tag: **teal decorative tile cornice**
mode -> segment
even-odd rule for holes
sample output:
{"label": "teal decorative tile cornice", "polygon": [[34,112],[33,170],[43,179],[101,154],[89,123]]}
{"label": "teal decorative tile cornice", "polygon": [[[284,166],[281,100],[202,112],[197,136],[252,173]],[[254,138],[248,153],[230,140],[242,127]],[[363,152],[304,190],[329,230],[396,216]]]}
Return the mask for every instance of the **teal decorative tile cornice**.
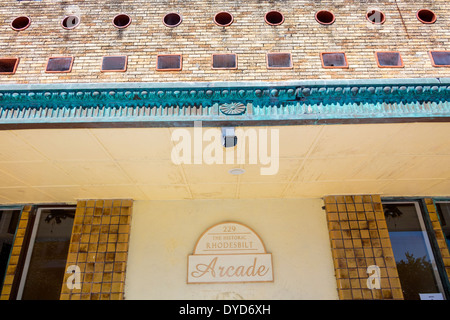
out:
{"label": "teal decorative tile cornice", "polygon": [[325,80],[313,81],[259,82],[167,83],[113,83],[0,85],[0,123],[1,127],[34,125],[57,124],[61,126],[107,124],[155,126],[168,125],[188,125],[192,121],[204,120],[211,125],[227,122],[237,125],[246,125],[296,123],[319,123],[405,121],[447,121],[450,116],[450,78],[440,79],[429,79]]}

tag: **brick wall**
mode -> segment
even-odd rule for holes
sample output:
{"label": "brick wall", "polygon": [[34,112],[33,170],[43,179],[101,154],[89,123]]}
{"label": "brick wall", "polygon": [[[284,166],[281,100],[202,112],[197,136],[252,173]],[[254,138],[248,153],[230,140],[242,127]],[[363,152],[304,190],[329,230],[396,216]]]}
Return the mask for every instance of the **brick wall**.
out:
{"label": "brick wall", "polygon": [[87,200],[89,201],[78,201],[75,215],[72,236],[66,266],[66,271],[71,266],[78,266],[80,286],[71,288],[67,285],[68,278],[74,274],[66,273],[64,279],[61,292],[61,300],[122,300],[124,296],[124,286],[131,218],[132,200]]}
{"label": "brick wall", "polygon": [[[59,1],[27,1],[3,0],[0,12],[0,41],[4,44],[0,48],[0,56],[16,56],[21,59],[15,75],[0,75],[0,83],[20,83],[150,81],[276,81],[294,79],[407,78],[448,76],[448,68],[432,68],[427,50],[445,49],[450,40],[449,21],[450,4],[443,0],[432,1],[404,0],[369,3],[362,1],[305,1],[301,0],[264,2],[258,1],[179,1],[131,0],[103,2],[89,0]],[[53,55],[73,55],[75,59],[72,72],[67,74],[48,74],[44,72],[47,58]],[[406,67],[394,69],[378,68],[374,55],[375,50],[397,50],[401,52]],[[175,72],[155,72],[156,54],[177,53],[183,55],[183,70]],[[322,69],[319,55],[323,51],[346,51],[350,67],[346,69]],[[267,70],[265,56],[266,52],[292,52],[294,69],[286,70]],[[128,55],[128,67],[126,72],[100,73],[100,67],[102,55]],[[238,55],[238,70],[211,70],[211,54],[233,52]],[[376,7],[386,14],[386,22],[380,27],[375,27],[365,20],[367,10]],[[313,14],[320,9],[332,10],[337,20],[330,26],[318,25]],[[420,23],[415,16],[416,11],[422,8],[432,9],[438,16],[436,23],[428,25]],[[233,14],[235,20],[231,26],[224,28],[213,24],[213,16],[220,11],[227,11]],[[30,16],[33,22],[28,29],[18,32],[11,29],[9,25],[13,18],[22,15]],[[64,30],[59,23],[65,15],[73,12],[81,17],[81,24],[73,30]],[[271,10],[278,10],[284,14],[285,20],[281,26],[269,26],[264,21],[264,14]],[[128,28],[120,30],[112,26],[111,19],[120,12],[129,14],[133,21]],[[163,26],[162,17],[169,12],[179,12],[183,17],[183,21],[176,29]]]}
{"label": "brick wall", "polygon": [[[337,284],[338,293],[340,300],[367,299],[402,300],[403,296],[387,227],[379,195],[356,195],[354,196],[328,196],[324,199]],[[367,281],[372,272],[369,266],[378,266],[380,274],[379,288],[367,285]]]}
{"label": "brick wall", "polygon": [[[78,266],[80,287],[68,288],[67,281],[74,274],[66,273],[63,280],[60,300],[124,300],[124,287],[132,208],[132,200],[88,200],[86,201],[78,201],[74,221],[66,266],[66,271],[71,266]],[[15,298],[13,287],[17,289],[20,278],[19,258],[24,258],[25,238],[30,219],[30,213],[33,207],[28,205],[23,208],[10,257],[4,282],[0,297],[0,300],[8,300],[12,297]]]}

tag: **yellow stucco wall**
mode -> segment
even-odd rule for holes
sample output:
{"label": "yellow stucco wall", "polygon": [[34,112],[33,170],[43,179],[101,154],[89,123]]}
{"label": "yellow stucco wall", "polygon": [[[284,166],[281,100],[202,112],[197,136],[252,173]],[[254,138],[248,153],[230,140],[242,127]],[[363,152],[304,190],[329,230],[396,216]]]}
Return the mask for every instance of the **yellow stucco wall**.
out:
{"label": "yellow stucco wall", "polygon": [[[324,202],[320,199],[261,199],[259,200],[197,200],[175,201],[135,201],[133,208],[133,216],[130,235],[129,252],[125,285],[125,299],[219,299],[223,298],[264,299],[338,299],[325,212],[322,208]],[[273,254],[274,282],[266,283],[200,284],[187,284],[187,257],[191,254],[197,241],[204,231],[213,225],[226,221],[234,221],[239,222],[253,229],[264,242],[267,252]]]}

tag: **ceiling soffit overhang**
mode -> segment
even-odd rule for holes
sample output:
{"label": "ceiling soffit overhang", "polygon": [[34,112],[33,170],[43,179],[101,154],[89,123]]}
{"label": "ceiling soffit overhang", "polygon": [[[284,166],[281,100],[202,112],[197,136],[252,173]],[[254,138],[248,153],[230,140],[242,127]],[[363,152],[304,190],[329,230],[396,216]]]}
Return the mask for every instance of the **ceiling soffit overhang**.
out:
{"label": "ceiling soffit overhang", "polygon": [[273,82],[192,82],[166,83],[116,83],[32,84],[0,85],[0,129],[86,127],[143,127],[192,126],[195,121],[202,121],[203,126],[235,125],[233,126],[363,123],[438,121],[450,121],[450,78],[427,78],[419,79],[328,80],[320,80]]}

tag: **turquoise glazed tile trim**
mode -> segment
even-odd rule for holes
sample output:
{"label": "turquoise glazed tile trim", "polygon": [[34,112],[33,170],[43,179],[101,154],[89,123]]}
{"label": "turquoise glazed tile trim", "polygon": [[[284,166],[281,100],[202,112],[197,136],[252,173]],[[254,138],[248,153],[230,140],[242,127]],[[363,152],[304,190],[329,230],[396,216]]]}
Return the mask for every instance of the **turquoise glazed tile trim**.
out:
{"label": "turquoise glazed tile trim", "polygon": [[431,78],[425,79],[326,80],[306,81],[266,82],[160,83],[122,83],[50,84],[0,85],[0,127],[54,124],[65,126],[72,124],[91,126],[99,123],[104,126],[119,124],[126,126],[139,125],[148,126],[187,125],[194,121],[204,121],[208,124],[233,123],[237,125],[324,123],[415,121],[447,121],[450,117],[450,78]]}

